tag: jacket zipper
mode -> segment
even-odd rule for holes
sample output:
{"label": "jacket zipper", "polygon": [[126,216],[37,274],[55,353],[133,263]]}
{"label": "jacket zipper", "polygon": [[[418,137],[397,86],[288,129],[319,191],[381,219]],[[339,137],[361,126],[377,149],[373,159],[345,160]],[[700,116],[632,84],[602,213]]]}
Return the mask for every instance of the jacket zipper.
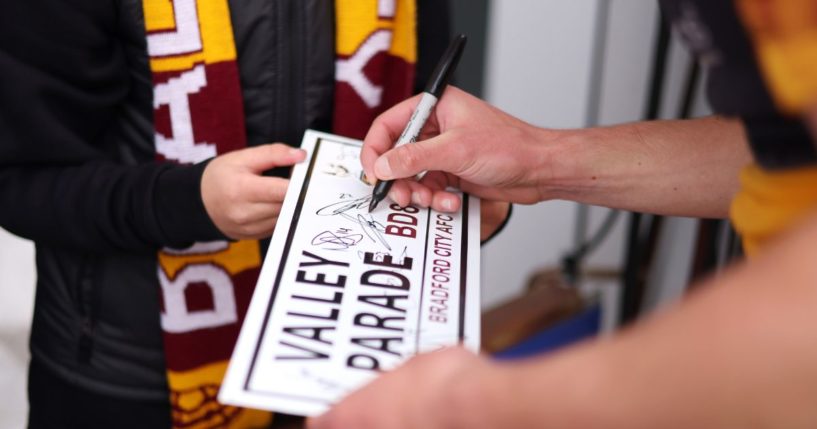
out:
{"label": "jacket zipper", "polygon": [[301,0],[281,0],[276,3],[279,4],[277,22],[278,40],[286,40],[287,44],[279,44],[280,48],[277,56],[276,73],[279,78],[278,87],[279,93],[274,95],[276,99],[275,126],[276,133],[287,143],[295,146],[299,143],[304,122],[304,80],[303,76],[306,71],[304,64],[306,44],[306,24],[305,15],[308,2]]}
{"label": "jacket zipper", "polygon": [[86,256],[80,270],[80,276],[78,292],[78,298],[80,321],[80,334],[78,346],[78,360],[81,364],[89,362],[92,354],[93,344],[94,316],[93,295],[94,271],[95,261],[92,256]]}

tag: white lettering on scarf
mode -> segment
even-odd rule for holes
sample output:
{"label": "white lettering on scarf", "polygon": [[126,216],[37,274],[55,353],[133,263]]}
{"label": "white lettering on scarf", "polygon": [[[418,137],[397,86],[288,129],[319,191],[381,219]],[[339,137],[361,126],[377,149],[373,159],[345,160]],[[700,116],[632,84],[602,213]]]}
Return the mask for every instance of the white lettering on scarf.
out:
{"label": "white lettering on scarf", "polygon": [[[163,270],[158,268],[165,311],[161,314],[161,323],[164,330],[173,333],[182,333],[200,329],[217,327],[237,322],[238,318],[232,282],[228,274],[217,266],[200,264],[188,266],[178,273],[174,279],[169,279]],[[209,288],[212,294],[213,308],[194,311],[189,311],[185,291],[191,284],[204,284]]]}
{"label": "white lettering on scarf", "polygon": [[189,100],[189,95],[198,93],[207,83],[204,65],[199,64],[190,71],[183,72],[180,76],[169,79],[167,82],[155,86],[153,108],[157,109],[164,104],[169,106],[172,137],[168,137],[156,132],[155,140],[157,152],[163,155],[166,159],[178,161],[182,163],[196,163],[215,156],[217,152],[216,145],[207,143],[197,143],[194,139]]}
{"label": "white lettering on scarf", "polygon": [[152,33],[147,35],[148,52],[150,57],[160,57],[198,52],[202,50],[202,43],[198,18],[196,0],[172,0],[175,22],[175,29],[172,31],[164,31]]}
{"label": "white lettering on scarf", "polygon": [[[393,34],[392,30],[380,29],[373,32],[358,48],[349,58],[338,59],[336,63],[336,81],[347,82],[370,109],[380,106],[382,99],[383,87],[371,82],[364,72],[365,68],[378,53],[388,51],[391,44]],[[393,19],[396,12],[396,0],[379,0],[377,8],[379,19]]]}

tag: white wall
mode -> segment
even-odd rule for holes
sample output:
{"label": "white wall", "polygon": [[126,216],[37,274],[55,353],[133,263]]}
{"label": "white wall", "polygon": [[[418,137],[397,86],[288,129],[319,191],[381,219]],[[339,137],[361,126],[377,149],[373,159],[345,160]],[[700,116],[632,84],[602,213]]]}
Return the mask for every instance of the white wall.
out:
{"label": "white wall", "polygon": [[[489,17],[489,33],[486,60],[485,99],[507,112],[536,125],[560,128],[582,126],[585,115],[595,6],[595,1],[583,0],[565,2],[532,0],[496,1],[491,2]],[[489,308],[521,292],[528,277],[535,269],[556,264],[571,242],[575,205],[567,202],[555,201],[533,206],[515,205],[513,216],[505,231],[484,247],[483,278],[483,305]]]}
{"label": "white wall", "polygon": [[34,248],[32,243],[18,238],[0,228],[0,413],[0,428],[22,428],[26,426],[27,406],[26,393],[27,367],[29,358],[28,343],[33,306],[35,283]]}
{"label": "white wall", "polygon": [[[572,128],[585,126],[597,4],[596,0],[576,0],[568,2],[532,0],[495,1],[488,19],[490,32],[486,65],[486,100],[508,112],[536,125],[557,128]],[[483,306],[491,307],[521,292],[529,275],[540,267],[557,265],[562,255],[572,247],[576,204],[562,201],[553,201],[531,206],[516,206],[513,217],[505,232],[484,248],[483,281]],[[636,119],[643,103],[643,89],[647,74],[646,60],[649,50],[654,16],[644,11],[646,2],[630,2],[611,8],[602,86],[601,120],[607,124]],[[612,236],[589,261],[592,265],[619,266],[623,243],[620,225]],[[591,231],[603,214],[602,208],[592,211]]]}

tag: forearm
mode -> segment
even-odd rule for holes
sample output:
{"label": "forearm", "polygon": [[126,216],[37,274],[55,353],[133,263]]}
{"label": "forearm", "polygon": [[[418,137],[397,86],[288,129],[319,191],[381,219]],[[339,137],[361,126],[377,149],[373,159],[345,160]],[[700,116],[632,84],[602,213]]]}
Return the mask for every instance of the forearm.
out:
{"label": "forearm", "polygon": [[1,167],[0,175],[0,225],[18,235],[48,245],[74,248],[89,251],[154,251],[162,247],[185,247],[196,241],[218,240],[224,238],[208,217],[201,200],[200,181],[202,165],[188,166],[172,166],[168,164],[148,164],[137,166],[127,166],[103,160],[95,160],[72,166],[55,166]]}
{"label": "forearm", "polygon": [[738,171],[752,160],[742,130],[738,121],[715,118],[687,120],[643,122],[582,130],[558,131],[544,131],[544,139],[549,140],[548,161],[553,168],[543,169],[542,194],[550,198],[566,199],[584,203],[659,214],[701,217],[727,217],[729,204],[738,187]]}
{"label": "forearm", "polygon": [[716,279],[680,305],[615,338],[587,344],[545,360],[504,368],[518,390],[515,404],[509,404],[511,417],[520,419],[513,427],[618,428],[686,428],[777,427],[796,428],[817,427],[817,411],[813,406],[817,393],[817,313],[813,310],[817,299],[817,266],[810,262],[816,258],[817,218],[813,217],[810,224],[754,261]]}

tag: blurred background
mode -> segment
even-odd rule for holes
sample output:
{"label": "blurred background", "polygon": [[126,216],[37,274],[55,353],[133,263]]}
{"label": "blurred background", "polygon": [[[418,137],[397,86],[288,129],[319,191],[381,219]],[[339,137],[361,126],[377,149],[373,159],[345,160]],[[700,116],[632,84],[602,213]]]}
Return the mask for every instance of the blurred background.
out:
{"label": "blurred background", "polygon": [[[609,210],[561,201],[553,201],[533,206],[516,206],[504,232],[482,247],[482,295],[485,318],[483,342],[491,353],[530,354],[598,333],[604,333],[674,300],[684,292],[691,278],[713,271],[734,253],[734,237],[725,223],[681,218],[663,218],[627,213],[611,215]],[[650,117],[673,118],[708,114],[700,89],[705,80],[675,36],[661,24],[656,1],[627,0],[574,0],[569,2],[550,0],[451,0],[454,30],[469,35],[469,44],[459,68],[457,84],[510,113],[541,127],[568,128],[621,123]],[[34,251],[31,243],[0,230],[0,387],[0,428],[24,428],[27,409],[25,398],[28,338],[34,295]],[[496,332],[514,332],[510,339],[498,340]],[[554,326],[560,338],[551,338]]]}

